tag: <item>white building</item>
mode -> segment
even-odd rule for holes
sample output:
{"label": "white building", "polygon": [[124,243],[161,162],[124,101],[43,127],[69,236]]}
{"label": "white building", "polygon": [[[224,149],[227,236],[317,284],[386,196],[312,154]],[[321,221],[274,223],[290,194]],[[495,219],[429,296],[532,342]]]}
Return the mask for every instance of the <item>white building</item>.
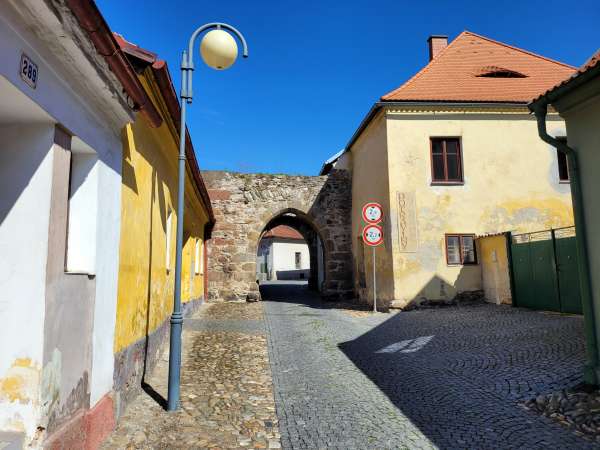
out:
{"label": "white building", "polygon": [[84,440],[88,449],[111,423],[102,423],[102,412],[113,408],[108,393],[112,390],[114,361],[113,349],[119,257],[121,172],[122,156],[121,130],[133,117],[133,108],[151,115],[154,107],[147,103],[134,71],[128,71],[125,60],[114,47],[114,39],[92,0],[74,2],[27,0],[8,0],[0,2],[0,224],[0,441],[16,448],[35,448],[58,445],[62,448],[74,448],[70,439]]}
{"label": "white building", "polygon": [[259,245],[257,256],[257,280],[261,281],[272,280],[308,280],[310,275],[310,261],[309,248],[303,237],[299,232],[292,228],[284,225],[279,225],[264,233]]}

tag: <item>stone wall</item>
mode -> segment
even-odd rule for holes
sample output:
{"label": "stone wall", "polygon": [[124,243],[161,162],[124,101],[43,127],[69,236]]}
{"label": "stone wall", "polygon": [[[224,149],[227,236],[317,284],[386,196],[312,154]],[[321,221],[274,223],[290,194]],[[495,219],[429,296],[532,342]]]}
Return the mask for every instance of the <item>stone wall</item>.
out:
{"label": "stone wall", "polygon": [[321,287],[323,296],[327,298],[347,298],[353,295],[351,240],[350,236],[351,192],[351,177],[348,172],[334,170],[327,176],[300,176],[238,173],[218,171],[204,171],[203,176],[208,188],[216,218],[216,222],[208,249],[209,300],[245,300],[249,294],[255,296],[259,289],[256,280],[256,256],[259,240],[263,231],[281,223],[297,228],[304,236],[311,249],[311,269],[315,273],[317,237],[323,242],[324,260],[324,281]]}

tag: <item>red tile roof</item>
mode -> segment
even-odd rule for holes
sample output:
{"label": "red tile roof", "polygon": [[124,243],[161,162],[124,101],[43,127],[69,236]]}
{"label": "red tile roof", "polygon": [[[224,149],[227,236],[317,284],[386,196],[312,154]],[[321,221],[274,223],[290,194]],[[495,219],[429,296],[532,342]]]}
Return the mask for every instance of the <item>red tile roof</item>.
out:
{"label": "red tile roof", "polygon": [[285,225],[279,225],[264,233],[263,238],[282,238],[289,239],[304,240],[304,237],[295,229]]}
{"label": "red tile roof", "polygon": [[[465,102],[495,102],[526,103],[535,96],[573,74],[575,68],[509,45],[501,43],[465,30],[420,71],[400,87],[382,97],[381,101],[442,101]],[[495,72],[503,72],[511,77],[491,76]]]}
{"label": "red tile roof", "polygon": [[542,93],[532,100],[532,102],[536,102],[547,95],[551,93],[556,93],[556,91],[570,84],[574,80],[578,79],[583,75],[600,66],[600,50],[599,50],[589,58],[576,72],[571,74],[568,78],[564,79],[552,87],[548,89]]}

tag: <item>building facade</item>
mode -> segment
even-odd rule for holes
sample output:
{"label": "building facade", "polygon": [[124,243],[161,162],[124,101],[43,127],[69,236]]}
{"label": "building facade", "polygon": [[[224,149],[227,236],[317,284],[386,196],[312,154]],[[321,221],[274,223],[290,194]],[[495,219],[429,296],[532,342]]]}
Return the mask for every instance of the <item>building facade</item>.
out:
{"label": "building facade", "polygon": [[284,225],[279,225],[264,233],[260,242],[257,254],[257,280],[261,281],[284,280],[308,280],[310,276],[310,255],[308,245],[301,234],[291,227]]}
{"label": "building facade", "polygon": [[[374,200],[384,206],[384,244],[376,249],[378,298],[402,307],[422,299],[452,299],[458,292],[482,289],[482,275],[474,239],[476,235],[509,231],[524,232],[573,225],[569,180],[561,180],[560,161],[555,148],[537,139],[536,120],[529,114],[526,105],[529,98],[573,72],[573,67],[464,31],[449,46],[445,37],[435,36],[429,39],[430,62],[415,76],[375,104],[335,164],[340,167],[349,167],[352,172],[352,232],[356,290],[363,301],[372,301],[372,255],[366,251],[361,238],[362,227],[361,206]],[[565,135],[564,122],[556,115],[550,115],[548,125],[556,135]]]}
{"label": "building facade", "polygon": [[2,271],[0,283],[0,440],[18,448],[63,447],[74,448],[72,442],[92,444],[111,424],[102,418],[105,411],[112,411],[113,359],[112,343],[115,325],[120,223],[122,129],[133,117],[132,105],[138,108],[144,100],[135,89],[135,74],[118,60],[118,54],[98,51],[94,39],[104,38],[101,25],[93,39],[81,22],[87,25],[101,19],[92,1],[86,10],[71,9],[62,2],[26,1],[4,1],[0,5],[0,98],[0,248]]}
{"label": "building facade", "polygon": [[[600,210],[596,196],[600,189],[598,174],[600,167],[600,130],[598,126],[600,119],[600,52],[596,52],[576,73],[562,81],[534,99],[529,106],[538,121],[538,133],[543,142],[556,147],[567,162],[567,173],[573,184],[573,201],[575,208],[575,224],[577,231],[577,252],[579,267],[579,279],[585,323],[587,362],[584,374],[586,382],[597,385],[600,381],[600,281],[597,275],[600,271],[600,237],[597,232],[600,225]],[[548,124],[548,113],[551,109],[557,111],[566,123],[567,137],[566,141],[556,134]]]}
{"label": "building facade", "polygon": [[[173,309],[177,215],[177,195],[179,140],[179,105],[167,65],[154,54],[126,41],[123,37],[116,35],[119,45],[138,74],[142,86],[156,108],[161,119],[161,125],[154,128],[142,117],[127,125],[123,132],[123,171],[121,193],[121,233],[114,350],[115,365],[114,386],[118,417],[132,397],[136,395],[144,375],[153,368],[168,334],[170,316]],[[185,186],[184,234],[182,269],[182,301],[185,312],[189,313],[204,300],[206,287],[205,262],[206,255],[205,242],[214,221],[211,205],[194,154],[194,150],[188,134],[186,147],[187,167]]]}

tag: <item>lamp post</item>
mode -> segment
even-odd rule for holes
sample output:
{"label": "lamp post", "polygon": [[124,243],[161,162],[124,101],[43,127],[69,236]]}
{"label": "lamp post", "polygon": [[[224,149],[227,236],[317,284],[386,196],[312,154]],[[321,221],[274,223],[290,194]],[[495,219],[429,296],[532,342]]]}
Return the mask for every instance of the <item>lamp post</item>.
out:
{"label": "lamp post", "polygon": [[180,387],[181,341],[183,318],[181,307],[181,280],[184,208],[186,127],[186,104],[191,104],[193,96],[192,85],[192,77],[194,68],[193,57],[195,40],[201,33],[210,30],[201,41],[200,49],[202,58],[208,66],[218,70],[228,69],[236,60],[238,51],[236,42],[232,35],[224,30],[228,30],[239,39],[243,47],[243,58],[248,56],[246,41],[240,32],[232,26],[222,23],[209,23],[198,28],[190,37],[188,51],[183,52],[181,67],[181,94],[180,140],[179,155],[176,248],[174,299],[173,312],[170,321],[170,345],[169,364],[168,397],[167,407],[168,411],[175,411],[179,408]]}

